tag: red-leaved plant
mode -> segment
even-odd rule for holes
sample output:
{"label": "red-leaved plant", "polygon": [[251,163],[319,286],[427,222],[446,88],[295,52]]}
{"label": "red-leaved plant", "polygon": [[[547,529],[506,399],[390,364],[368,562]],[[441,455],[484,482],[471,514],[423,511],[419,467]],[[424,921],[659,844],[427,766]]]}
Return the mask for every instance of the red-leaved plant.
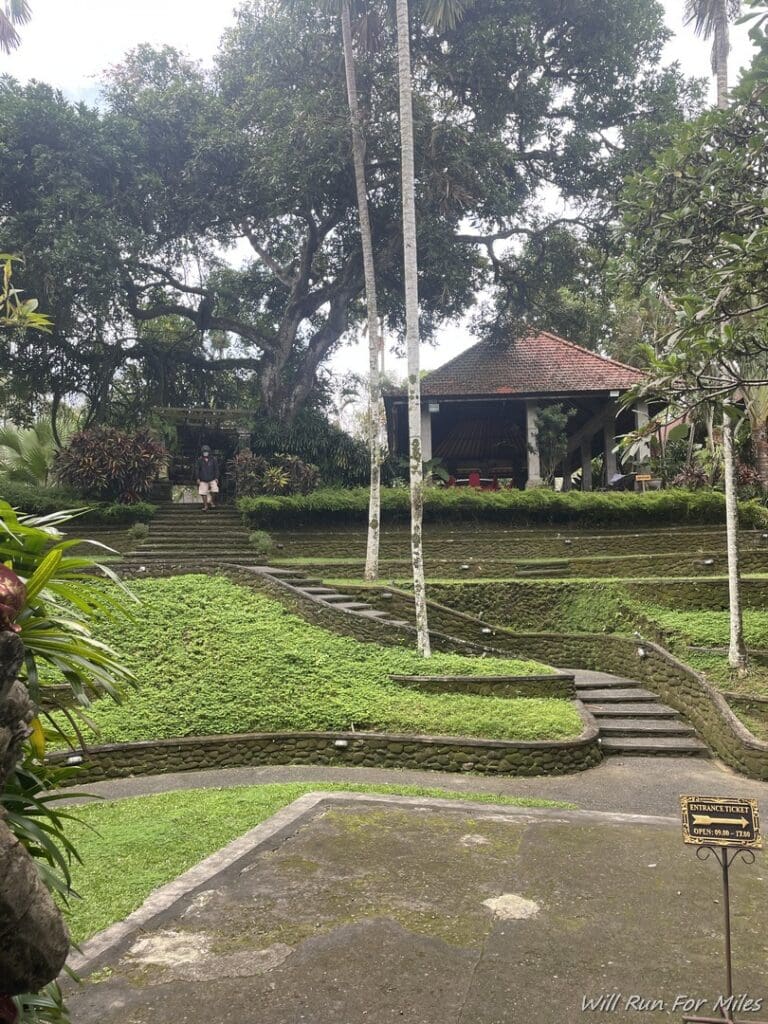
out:
{"label": "red-leaved plant", "polygon": [[86,497],[130,503],[138,501],[149,492],[161,466],[168,456],[166,449],[145,430],[132,433],[111,427],[101,426],[74,435],[66,448],[56,455],[54,470],[59,481]]}

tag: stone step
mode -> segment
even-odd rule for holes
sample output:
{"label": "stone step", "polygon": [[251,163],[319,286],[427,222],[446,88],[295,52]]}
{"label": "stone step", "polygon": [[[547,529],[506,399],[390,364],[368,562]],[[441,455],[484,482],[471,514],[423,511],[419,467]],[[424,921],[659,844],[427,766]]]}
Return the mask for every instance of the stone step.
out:
{"label": "stone step", "polygon": [[323,579],[311,577],[284,576],[280,577],[281,581],[301,590],[306,589],[304,588],[323,584]]}
{"label": "stone step", "polygon": [[617,754],[655,756],[687,756],[710,757],[709,748],[701,741],[694,737],[670,737],[658,736],[656,737],[607,737],[601,740],[601,748],[607,754]]}
{"label": "stone step", "polygon": [[151,539],[141,542],[141,550],[169,551],[200,550],[207,550],[223,551],[235,549],[239,550],[252,547],[246,538],[238,539],[234,538],[230,539],[223,538],[209,539],[200,537],[172,543],[155,541]]}
{"label": "stone step", "polygon": [[635,688],[641,685],[638,681],[625,678],[615,677],[613,678],[609,677],[604,679],[588,680],[577,679],[575,683],[576,689],[586,691],[601,689],[618,688]]}
{"label": "stone step", "polygon": [[404,627],[410,624],[403,620],[382,619],[381,622],[388,626],[399,627]]}
{"label": "stone step", "polygon": [[637,718],[679,719],[679,713],[672,708],[661,703],[596,703],[587,702],[590,711],[600,723],[606,717],[612,717],[629,716]]}
{"label": "stone step", "polygon": [[210,520],[205,520],[205,526],[201,524],[197,530],[189,527],[169,528],[158,528],[150,526],[148,537],[160,540],[172,540],[194,538],[205,536],[227,536],[248,537],[249,533],[238,526],[232,526],[228,524],[210,523]]}
{"label": "stone step", "polygon": [[345,611],[372,611],[371,606],[362,602],[350,601],[352,602],[338,603],[333,606]]}
{"label": "stone step", "polygon": [[646,689],[638,688],[617,688],[613,689],[607,688],[595,689],[578,693],[579,699],[586,703],[612,703],[653,701],[656,695]]}
{"label": "stone step", "polygon": [[695,735],[695,731],[690,725],[675,719],[663,719],[624,717],[600,717],[599,724],[601,736],[624,736],[663,735],[674,736]]}
{"label": "stone step", "polygon": [[337,593],[331,588],[320,586],[311,586],[307,587],[303,586],[300,589],[307,593],[315,596],[326,595],[332,595]]}
{"label": "stone step", "polygon": [[229,551],[225,554],[217,555],[210,555],[198,552],[156,555],[147,552],[133,551],[129,554],[123,555],[121,563],[131,565],[138,564],[145,565],[181,563],[193,565],[197,562],[204,562],[216,565],[227,563],[242,565],[253,565],[255,558],[253,553]]}
{"label": "stone step", "polygon": [[334,592],[322,598],[323,602],[330,604],[345,603],[354,600],[354,596],[337,592]]}
{"label": "stone step", "polygon": [[367,610],[359,610],[357,614],[365,618],[372,619],[376,619],[383,622],[386,618],[386,613],[380,610],[369,607]]}

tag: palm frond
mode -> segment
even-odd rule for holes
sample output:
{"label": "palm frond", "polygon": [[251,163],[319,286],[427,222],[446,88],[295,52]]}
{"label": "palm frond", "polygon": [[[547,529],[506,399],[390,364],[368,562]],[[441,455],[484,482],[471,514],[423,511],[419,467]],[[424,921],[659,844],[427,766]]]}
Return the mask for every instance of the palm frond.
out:
{"label": "palm frond", "polygon": [[0,7],[0,49],[7,54],[12,53],[19,45],[21,41],[20,37],[10,17]]}

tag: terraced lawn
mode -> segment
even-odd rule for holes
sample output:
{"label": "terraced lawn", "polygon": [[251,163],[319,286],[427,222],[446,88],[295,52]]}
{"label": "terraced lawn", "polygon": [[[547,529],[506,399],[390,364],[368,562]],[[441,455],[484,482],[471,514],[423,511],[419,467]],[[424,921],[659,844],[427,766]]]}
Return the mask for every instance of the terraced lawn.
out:
{"label": "terraced lawn", "polygon": [[307,624],[273,599],[221,577],[188,575],[136,581],[132,586],[141,602],[134,621],[104,625],[98,636],[114,645],[139,678],[139,689],[127,693],[121,706],[107,698],[97,701],[89,713],[99,727],[102,743],[185,736],[289,730],[365,730],[529,740],[563,738],[579,734],[583,725],[572,702],[561,699],[508,699],[475,695],[424,693],[390,681],[391,674],[495,675],[544,673],[553,671],[537,662],[498,658],[437,654],[425,665],[415,651],[361,642]]}

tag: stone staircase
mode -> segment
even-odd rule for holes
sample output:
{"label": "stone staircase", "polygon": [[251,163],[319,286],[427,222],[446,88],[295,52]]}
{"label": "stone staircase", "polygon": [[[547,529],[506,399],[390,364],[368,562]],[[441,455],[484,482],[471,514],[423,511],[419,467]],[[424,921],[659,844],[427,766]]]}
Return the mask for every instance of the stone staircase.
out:
{"label": "stone staircase", "polygon": [[254,550],[248,543],[249,530],[243,526],[240,514],[230,506],[218,506],[214,510],[203,513],[199,504],[177,504],[169,502],[160,505],[150,525],[149,535],[124,559],[130,563],[150,564],[154,562],[187,562],[216,561],[249,564],[256,560]]}
{"label": "stone staircase", "polygon": [[659,698],[636,681],[600,672],[579,670],[574,673],[577,696],[594,716],[599,726],[601,747],[606,754],[654,756],[677,756],[710,757],[709,748],[696,734],[692,726],[683,721],[679,713],[661,702]]}
{"label": "stone staircase", "polygon": [[374,619],[387,626],[400,627],[409,625],[403,620],[396,619],[384,611],[373,607],[368,603],[352,595],[344,594],[331,587],[324,585],[322,580],[310,577],[296,570],[269,566],[259,570],[280,584],[287,585],[299,593],[310,598],[318,603],[336,611],[358,616],[367,619]]}

